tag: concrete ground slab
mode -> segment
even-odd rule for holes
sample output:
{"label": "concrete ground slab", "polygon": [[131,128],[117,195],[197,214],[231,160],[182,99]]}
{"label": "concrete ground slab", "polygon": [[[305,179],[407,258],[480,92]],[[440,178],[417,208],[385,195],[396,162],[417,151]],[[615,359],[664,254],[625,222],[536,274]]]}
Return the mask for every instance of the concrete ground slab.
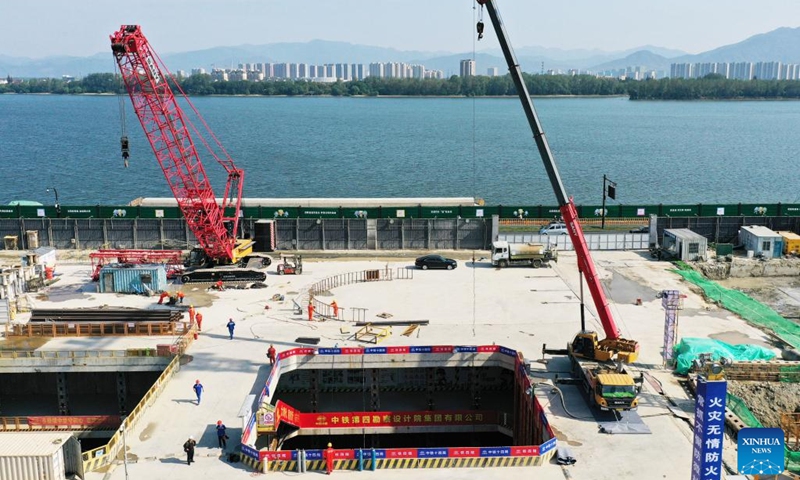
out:
{"label": "concrete ground slab", "polygon": [[[244,478],[252,472],[218,459],[213,427],[218,419],[225,421],[234,439],[242,428],[236,415],[246,395],[259,392],[269,371],[265,352],[271,343],[280,351],[297,346],[297,337],[320,337],[320,346],[364,346],[339,330],[350,322],[309,322],[293,311],[291,300],[314,282],[336,274],[378,268],[405,269],[414,259],[360,260],[305,261],[303,276],[267,276],[268,289],[207,292],[191,286],[185,290],[188,304],[194,297],[209,300],[201,309],[204,316],[203,331],[189,352],[188,360],[127,438],[129,454],[139,462],[128,467],[132,478]],[[391,313],[391,320],[430,320],[409,337],[401,336],[399,327],[380,345],[497,344],[522,351],[529,360],[539,360],[542,344],[558,348],[566,344],[579,329],[578,277],[574,253],[564,251],[551,269],[512,268],[500,270],[462,260],[454,271],[413,271],[413,279],[342,286],[319,299],[326,302],[335,299],[349,319],[351,307],[367,308],[367,320],[379,318],[378,314]],[[688,479],[692,455],[691,429],[685,420],[672,415],[667,400],[646,383],[639,414],[653,433],[649,435],[607,435],[599,433],[583,396],[575,386],[563,386],[565,408],[549,386],[535,389],[560,440],[570,445],[577,460],[568,478],[594,480],[627,478]],[[768,337],[730,313],[708,304],[673,272],[669,263],[653,261],[638,252],[593,252],[600,276],[610,287],[610,304],[624,336],[640,341],[642,354],[634,369],[649,370],[662,384],[663,390],[680,404],[689,402],[673,375],[661,369],[664,312],[653,292],[674,288],[687,295],[680,315],[679,336],[711,337],[735,331],[743,341],[768,343]],[[101,305],[154,307],[155,298],[95,293],[90,282],[76,278],[90,270],[85,266],[61,266],[59,290],[37,300],[37,306],[50,308]],[[551,465],[533,469],[380,471],[381,478],[445,478],[504,477],[521,474],[545,478],[566,478],[559,466]],[[153,346],[171,339],[148,337],[115,337],[99,339],[67,338],[47,342],[42,349],[128,348]],[[552,382],[556,374],[569,369],[556,359],[548,364],[534,362],[532,375],[540,380]],[[180,464],[181,445],[190,434],[199,440],[197,465]],[[588,327],[602,331],[587,290]],[[201,405],[196,405],[191,386],[199,378],[206,388]],[[234,339],[229,340],[225,324],[230,317],[237,323]],[[116,468],[106,478],[125,479],[123,468]],[[286,296],[283,302],[270,300],[276,292]],[[94,473],[87,478],[104,479],[104,474]]]}

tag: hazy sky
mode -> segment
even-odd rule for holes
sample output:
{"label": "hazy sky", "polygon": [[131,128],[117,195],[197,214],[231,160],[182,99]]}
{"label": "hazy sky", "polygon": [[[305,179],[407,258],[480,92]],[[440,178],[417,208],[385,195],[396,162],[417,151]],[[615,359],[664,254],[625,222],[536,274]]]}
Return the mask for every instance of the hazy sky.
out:
{"label": "hazy sky", "polygon": [[[473,0],[144,0],[126,1],[94,0],[3,0],[0,10],[0,55],[38,57],[53,55],[83,56],[108,51],[108,35],[122,24],[139,23],[160,54],[196,50],[215,46],[303,41],[315,39],[332,40],[410,50],[465,52],[473,50],[474,24]],[[620,50],[648,44],[696,53],[743,40],[749,36],[784,26],[795,27],[800,23],[800,0],[617,0],[606,2],[595,0],[496,0],[515,47],[534,46],[612,50]],[[476,45],[478,50],[495,47],[489,19],[485,16],[490,38]]]}

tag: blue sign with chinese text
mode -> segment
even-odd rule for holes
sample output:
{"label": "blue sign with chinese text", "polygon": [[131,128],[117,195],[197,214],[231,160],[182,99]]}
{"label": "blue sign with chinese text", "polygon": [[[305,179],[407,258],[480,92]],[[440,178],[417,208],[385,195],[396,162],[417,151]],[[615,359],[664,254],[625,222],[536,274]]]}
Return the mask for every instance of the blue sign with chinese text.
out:
{"label": "blue sign with chinese text", "polygon": [[726,389],[727,382],[723,380],[715,381],[709,381],[702,377],[698,377],[693,444],[692,480],[720,480],[722,473],[722,455],[725,417]]}
{"label": "blue sign with chinese text", "polygon": [[737,463],[739,473],[750,475],[777,475],[783,472],[785,465],[785,458],[784,431],[779,428],[743,428],[738,434],[738,459]]}

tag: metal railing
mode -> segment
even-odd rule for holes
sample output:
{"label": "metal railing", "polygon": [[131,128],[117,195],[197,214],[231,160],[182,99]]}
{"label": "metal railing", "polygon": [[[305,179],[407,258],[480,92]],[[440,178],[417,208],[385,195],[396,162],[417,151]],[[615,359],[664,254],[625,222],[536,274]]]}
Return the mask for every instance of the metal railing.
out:
{"label": "metal railing", "polygon": [[[387,266],[382,269],[373,269],[354,272],[349,272],[328,277],[312,285],[308,291],[308,300],[314,307],[314,313],[320,317],[340,320],[344,320],[344,316],[345,308],[340,306],[335,307],[330,303],[326,303],[319,300],[317,296],[335,288],[352,284],[379,281],[389,281],[393,280],[393,271]],[[357,311],[367,310],[355,307],[350,307],[352,315],[355,315]]]}
{"label": "metal railing", "polygon": [[122,448],[122,431],[130,432],[142,417],[145,411],[153,404],[163,391],[171,377],[180,370],[180,360],[185,351],[192,345],[196,331],[192,326],[189,330],[175,341],[171,349],[176,355],[136,406],[122,422],[120,428],[106,445],[83,453],[82,457],[84,466],[84,472],[90,472],[107,465],[116,459]]}
{"label": "metal railing", "polygon": [[118,357],[141,356],[132,350],[105,350],[87,351],[83,350],[69,351],[39,350],[0,350],[0,359],[21,359],[25,358],[46,359],[77,358],[109,358]]}
{"label": "metal railing", "polygon": [[180,322],[88,322],[81,323],[53,322],[29,323],[22,324],[11,324],[6,326],[6,336],[46,337],[58,337],[71,336],[75,337],[90,336],[170,336],[184,334],[188,328],[187,324]]}

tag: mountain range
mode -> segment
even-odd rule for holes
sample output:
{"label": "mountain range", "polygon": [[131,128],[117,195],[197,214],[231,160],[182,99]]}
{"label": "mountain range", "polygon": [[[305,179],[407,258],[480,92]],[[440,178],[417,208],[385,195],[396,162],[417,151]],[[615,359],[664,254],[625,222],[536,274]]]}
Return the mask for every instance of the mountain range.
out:
{"label": "mountain range", "polygon": [[[696,54],[648,45],[622,51],[611,52],[594,49],[575,49],[569,50],[534,46],[522,47],[515,50],[520,64],[526,72],[575,69],[597,71],[625,68],[631,66],[643,66],[650,70],[668,71],[671,63],[766,61],[780,61],[786,63],[800,63],[800,28],[785,27],[747,38],[740,42]],[[203,50],[166,54],[162,58],[171,71],[183,70],[188,71],[194,68],[236,68],[239,63],[271,62],[304,63],[314,64],[339,63],[401,62],[423,64],[429,69],[443,70],[446,75],[458,74],[460,60],[472,57],[472,52],[457,53],[438,51],[409,51],[339,42],[314,40],[306,43],[281,43],[216,47]],[[0,76],[33,77],[59,77],[63,75],[80,76],[90,73],[111,72],[115,69],[110,51],[85,57],[55,56],[35,59],[0,55]],[[479,73],[484,73],[488,67],[498,67],[500,72],[505,71],[505,63],[499,49],[476,52],[475,58]]]}

